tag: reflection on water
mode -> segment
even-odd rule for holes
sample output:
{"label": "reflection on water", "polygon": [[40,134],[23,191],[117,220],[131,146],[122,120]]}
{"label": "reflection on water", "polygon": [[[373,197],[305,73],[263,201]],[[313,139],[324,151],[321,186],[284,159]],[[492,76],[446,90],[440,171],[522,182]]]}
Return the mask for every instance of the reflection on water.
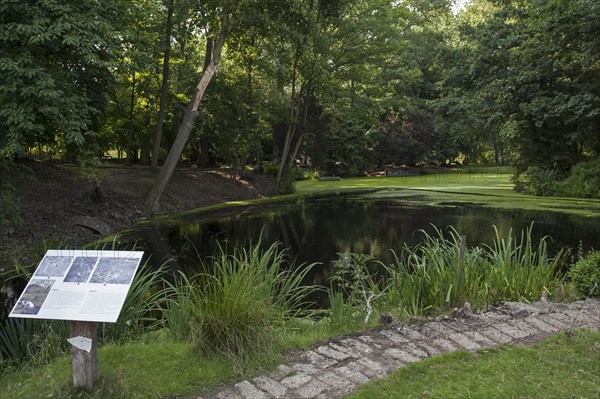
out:
{"label": "reflection on water", "polygon": [[331,272],[329,264],[340,252],[347,251],[371,254],[383,261],[390,261],[388,250],[392,249],[398,252],[403,246],[417,244],[421,238],[419,230],[423,229],[432,234],[435,226],[444,229],[452,225],[459,233],[467,236],[467,242],[472,245],[492,244],[495,236],[494,224],[502,236],[506,236],[511,229],[518,235],[534,222],[533,236],[537,240],[544,236],[552,237],[549,247],[552,252],[562,247],[577,248],[581,243],[586,249],[600,244],[600,224],[591,219],[555,213],[514,210],[501,210],[479,207],[458,206],[452,207],[407,206],[401,202],[389,200],[370,200],[358,195],[338,195],[313,199],[304,199],[284,204],[268,205],[238,209],[225,214],[207,216],[201,213],[176,226],[171,227],[158,225],[148,226],[127,237],[129,241],[140,240],[139,245],[153,254],[153,263],[158,264],[172,256],[176,265],[197,265],[197,253],[204,258],[210,257],[220,245],[225,248],[256,242],[262,234],[263,241],[267,246],[276,241],[282,242],[297,263],[321,262],[313,274],[314,283],[326,284]]}

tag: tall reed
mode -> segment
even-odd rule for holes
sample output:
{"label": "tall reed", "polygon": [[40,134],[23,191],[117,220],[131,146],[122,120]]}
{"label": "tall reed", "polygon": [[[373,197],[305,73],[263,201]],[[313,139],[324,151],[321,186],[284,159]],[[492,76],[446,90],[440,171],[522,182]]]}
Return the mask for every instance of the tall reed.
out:
{"label": "tall reed", "polygon": [[493,245],[475,246],[464,250],[464,258],[460,258],[461,236],[453,227],[446,234],[441,230],[436,228],[433,236],[422,230],[423,242],[415,247],[406,247],[398,254],[392,251],[394,262],[391,266],[386,266],[389,276],[391,288],[387,296],[387,306],[400,307],[408,315],[423,314],[433,310],[439,311],[461,306],[468,300],[475,309],[483,309],[498,301],[521,300],[526,301],[539,298],[543,291],[551,290],[564,277],[561,271],[564,253],[560,252],[553,258],[548,256],[546,237],[542,238],[536,245],[532,239],[532,226],[522,232],[520,238],[514,237],[511,229],[506,237],[501,237],[496,227],[494,227],[496,237]]}
{"label": "tall reed", "polygon": [[162,283],[166,269],[165,265],[160,266],[157,270],[152,270],[152,266],[146,261],[138,270],[133,280],[124,303],[119,317],[115,323],[104,323],[100,332],[103,341],[113,342],[130,340],[137,337],[144,331],[157,328],[161,325],[160,319],[164,300],[164,294],[162,291]]}

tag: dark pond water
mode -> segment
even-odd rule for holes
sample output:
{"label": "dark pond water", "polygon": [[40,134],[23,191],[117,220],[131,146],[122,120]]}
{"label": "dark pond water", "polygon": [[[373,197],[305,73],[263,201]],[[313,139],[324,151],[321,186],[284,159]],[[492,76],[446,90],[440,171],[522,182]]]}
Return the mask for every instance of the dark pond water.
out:
{"label": "dark pond water", "polygon": [[[413,245],[421,240],[420,228],[432,234],[435,226],[444,230],[451,225],[461,234],[465,234],[469,245],[492,244],[495,237],[493,225],[497,227],[501,235],[506,236],[511,228],[517,235],[533,223],[534,239],[550,235],[549,247],[552,252],[565,247],[575,249],[581,244],[585,249],[600,248],[600,224],[598,218],[588,218],[549,212],[536,212],[517,210],[502,210],[469,206],[438,207],[408,205],[400,201],[368,199],[358,193],[296,200],[289,202],[248,206],[208,213],[204,212],[189,215],[174,224],[148,224],[122,236],[118,248],[144,250],[152,263],[157,266],[170,259],[170,268],[199,269],[198,257],[209,258],[221,246],[227,249],[257,241],[262,234],[262,242],[266,245],[279,241],[286,247],[291,258],[296,258],[296,264],[318,262],[322,263],[314,268],[308,282],[327,285],[332,272],[330,262],[337,258],[337,253],[347,251],[371,254],[385,262],[392,261],[388,249],[399,251],[404,244]],[[0,321],[15,301],[8,296],[0,291]],[[18,285],[12,285],[11,291],[19,291]]]}
{"label": "dark pond water", "polygon": [[501,210],[479,207],[457,206],[452,207],[408,206],[403,202],[391,200],[373,200],[354,194],[302,199],[282,204],[262,205],[240,208],[216,214],[199,213],[189,216],[178,225],[148,225],[124,237],[127,243],[137,242],[138,247],[152,254],[152,262],[157,265],[168,259],[173,259],[173,267],[189,267],[198,263],[198,254],[205,259],[214,254],[219,245],[228,248],[257,241],[261,236],[265,246],[279,240],[286,247],[290,256],[300,263],[321,262],[311,277],[314,283],[326,284],[331,274],[330,262],[337,258],[337,253],[346,251],[371,254],[383,261],[391,261],[389,250],[399,251],[404,244],[413,245],[421,241],[420,228],[434,234],[434,226],[443,229],[453,226],[459,233],[467,236],[467,242],[472,245],[492,244],[495,237],[494,224],[502,236],[506,236],[511,229],[518,235],[533,223],[533,234],[536,239],[550,235],[549,247],[552,252],[565,247],[576,249],[581,244],[585,248],[600,247],[600,223],[594,219],[547,212],[529,212],[517,210]]}

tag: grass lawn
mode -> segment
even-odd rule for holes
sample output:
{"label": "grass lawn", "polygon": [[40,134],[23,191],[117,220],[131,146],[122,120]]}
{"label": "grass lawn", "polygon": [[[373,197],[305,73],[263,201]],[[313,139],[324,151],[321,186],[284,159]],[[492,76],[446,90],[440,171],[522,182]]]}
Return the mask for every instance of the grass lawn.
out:
{"label": "grass lawn", "polygon": [[514,192],[510,174],[466,174],[459,172],[448,171],[443,173],[418,176],[398,177],[371,177],[345,178],[338,181],[298,181],[296,187],[296,195],[311,195],[356,190],[368,190],[370,198],[396,199],[404,202],[435,205],[445,205],[456,204],[485,206],[497,208],[563,212],[588,217],[600,217],[600,200],[591,199],[553,197],[539,197]]}
{"label": "grass lawn", "polygon": [[123,345],[106,345],[101,347],[99,354],[101,378],[92,392],[79,391],[72,388],[71,356],[65,356],[56,360],[45,366],[26,367],[0,374],[1,397],[14,399],[73,398],[100,399],[123,398],[140,399],[165,397],[173,394],[188,395],[212,388],[225,381],[233,378],[234,374],[230,362],[226,360],[214,360],[193,356],[190,344],[172,343],[131,343]]}
{"label": "grass lawn", "polygon": [[[539,344],[525,347],[502,347],[470,353],[462,351],[442,355],[412,364],[393,373],[387,378],[364,385],[349,399],[402,398],[600,398],[600,331],[576,330],[572,338],[568,339],[562,334],[554,336]],[[194,356],[190,344],[161,342],[157,343],[131,343],[123,345],[105,345],[100,348],[101,379],[91,392],[72,389],[70,356],[64,356],[45,366],[25,367],[0,373],[1,398],[18,399],[118,399],[153,399],[200,395],[229,382],[241,380],[234,374],[231,362],[225,359],[217,360]]]}
{"label": "grass lawn", "polygon": [[470,353],[462,351],[443,355],[409,365],[391,374],[388,378],[368,383],[352,395],[348,399],[437,398],[545,398],[600,398],[600,331],[577,330],[570,339],[563,334],[556,335],[539,344],[526,347],[503,347]]}
{"label": "grass lawn", "polygon": [[54,360],[46,365],[34,365],[26,364],[16,369],[0,369],[0,399],[150,399],[184,397],[194,397],[213,390],[224,384],[235,383],[262,373],[267,368],[274,367],[281,363],[280,353],[293,349],[306,349],[316,342],[333,338],[337,334],[326,328],[316,327],[291,326],[284,333],[274,353],[267,353],[261,358],[256,360],[256,364],[251,363],[243,376],[235,373],[236,367],[230,358],[222,357],[218,359],[196,356],[192,344],[172,342],[158,338],[149,342],[131,342],[120,345],[114,344],[101,345],[99,349],[99,361],[101,377],[91,392],[73,389],[71,358],[70,353]]}

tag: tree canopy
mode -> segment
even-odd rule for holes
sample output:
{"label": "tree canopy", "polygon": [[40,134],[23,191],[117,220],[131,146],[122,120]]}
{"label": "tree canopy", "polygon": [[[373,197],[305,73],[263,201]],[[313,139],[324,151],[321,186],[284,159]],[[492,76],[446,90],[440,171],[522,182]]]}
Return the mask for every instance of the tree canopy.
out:
{"label": "tree canopy", "polygon": [[[360,174],[369,169],[389,165],[444,164],[454,162],[515,165],[519,174],[534,166],[566,179],[575,164],[597,158],[600,147],[600,4],[594,0],[474,0],[457,9],[450,0],[265,0],[79,0],[0,0],[2,27],[0,34],[0,157],[4,163],[23,157],[61,158],[71,161],[107,157],[154,165],[162,165],[186,122],[190,129],[174,159],[204,166],[227,164],[243,176],[248,164],[277,166],[279,180],[288,168],[300,165],[335,174]],[[191,119],[185,110],[217,50],[222,59]]]}

